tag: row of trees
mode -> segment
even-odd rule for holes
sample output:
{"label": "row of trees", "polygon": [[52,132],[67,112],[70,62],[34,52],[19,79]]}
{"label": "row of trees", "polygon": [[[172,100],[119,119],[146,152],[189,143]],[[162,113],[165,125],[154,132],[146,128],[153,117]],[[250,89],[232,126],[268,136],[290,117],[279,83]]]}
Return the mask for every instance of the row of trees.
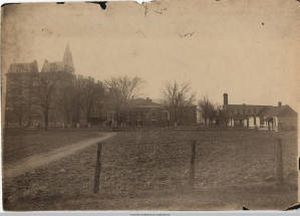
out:
{"label": "row of trees", "polygon": [[95,80],[89,77],[85,78],[81,76],[77,77],[70,73],[62,72],[45,72],[41,73],[26,73],[20,74],[14,73],[8,74],[7,81],[6,104],[6,123],[13,121],[17,116],[17,120],[20,127],[25,126],[29,126],[36,118],[42,118],[46,130],[48,127],[49,119],[55,117],[60,119],[67,124],[78,121],[80,113],[84,113],[88,116],[92,108],[104,95],[104,89],[101,82],[95,82]]}
{"label": "row of trees", "polygon": [[[185,107],[195,104],[196,99],[195,95],[191,90],[190,83],[178,83],[177,81],[173,81],[166,84],[166,85],[163,91],[164,101],[165,104],[173,114],[176,124],[181,118]],[[198,101],[198,108],[201,113],[205,125],[211,125],[214,120],[217,124],[221,121],[225,120],[225,114],[221,106],[212,103],[207,97],[204,97]]]}
{"label": "row of trees", "polygon": [[143,81],[138,77],[129,78],[127,76],[112,78],[103,82],[97,81],[90,77],[76,76],[73,74],[65,72],[40,72],[42,73],[20,74],[8,73],[8,78],[6,100],[6,123],[13,121],[16,117],[20,127],[29,126],[35,118],[43,118],[43,127],[47,130],[51,119],[60,119],[65,124],[74,125],[84,118],[87,123],[93,113],[99,113],[103,108],[118,111],[128,104],[130,99],[137,95],[138,90]]}
{"label": "row of trees", "polygon": [[202,99],[198,101],[198,105],[199,109],[201,112],[202,117],[204,120],[204,124],[207,125],[211,125],[213,122],[218,125],[219,124],[226,123],[227,119],[226,117],[226,113],[222,107],[222,106],[215,104],[212,103],[208,98],[209,97],[203,97]]}
{"label": "row of trees", "polygon": [[110,104],[109,108],[115,111],[116,115],[115,117],[118,124],[122,121],[121,110],[127,107],[132,99],[138,96],[139,92],[140,89],[144,81],[140,78],[136,76],[131,78],[132,77],[125,76],[122,76],[118,77],[113,77],[109,80],[105,80],[105,86],[107,89],[110,100],[106,102],[110,103]]}
{"label": "row of trees", "polygon": [[40,108],[44,121],[45,130],[48,128],[50,113],[54,117],[60,119],[67,124],[73,124],[79,121],[80,118],[85,118],[87,121],[93,109],[101,108],[102,102],[105,96],[105,89],[102,82],[96,81],[92,77],[74,76],[73,74],[64,72],[46,72],[44,73],[39,73],[35,87]]}
{"label": "row of trees", "polygon": [[[103,82],[97,81],[90,77],[76,76],[73,74],[65,72],[42,72],[40,73],[33,73],[29,75],[9,74],[8,78],[6,119],[7,123],[12,118],[17,117],[20,126],[30,125],[33,119],[39,118],[43,120],[43,127],[47,130],[51,119],[60,119],[65,124],[74,125],[82,119],[88,122],[93,113],[99,113],[103,110],[113,110],[116,114],[116,120],[120,121],[120,113],[122,109],[126,108],[132,99],[137,97],[144,81],[138,77],[130,77],[126,76],[114,77]],[[172,114],[175,125],[180,121],[185,108],[195,103],[195,95],[191,90],[190,83],[180,83],[173,81],[166,84],[163,89],[163,102],[165,106]],[[213,105],[206,96],[198,102],[205,124],[209,124],[222,110]]]}

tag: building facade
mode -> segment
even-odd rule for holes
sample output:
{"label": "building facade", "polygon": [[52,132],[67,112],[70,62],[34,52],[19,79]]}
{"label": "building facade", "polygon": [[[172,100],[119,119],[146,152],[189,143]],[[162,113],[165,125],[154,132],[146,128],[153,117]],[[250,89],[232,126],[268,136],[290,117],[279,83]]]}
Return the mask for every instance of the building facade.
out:
{"label": "building facade", "polygon": [[284,130],[296,130],[297,126],[297,114],[289,105],[283,105],[279,101],[278,106],[264,105],[259,105],[237,104],[228,104],[228,94],[225,93],[223,96],[223,109],[225,113],[225,124],[230,127],[237,127],[254,129],[267,130],[277,131]]}
{"label": "building facade", "polygon": [[[74,76],[74,67],[71,52],[69,46],[66,46],[62,61],[58,62],[48,62],[46,59],[40,72],[39,70],[37,61],[26,63],[12,63],[9,68],[8,73],[6,73],[6,83],[7,85],[5,97],[6,101],[5,114],[6,115],[5,122],[5,127],[13,127],[42,126],[43,122],[43,118],[42,93],[46,93],[39,88],[45,77],[50,77],[56,73],[60,73],[59,80],[55,80],[55,91],[52,96],[58,98],[57,95],[61,95],[68,92],[64,91],[69,86],[73,84]],[[49,122],[50,126],[63,125],[66,123],[64,112],[57,101],[53,102],[51,108],[51,112],[49,116]],[[66,95],[64,102],[71,96]]]}
{"label": "building facade", "polygon": [[68,44],[65,49],[62,61],[50,62],[46,59],[42,67],[41,72],[64,72],[73,74],[75,73],[75,69],[74,67],[72,54],[70,48]]}
{"label": "building facade", "polygon": [[8,72],[6,75],[6,84],[7,88],[5,94],[6,103],[5,112],[6,117],[5,120],[5,125],[8,126],[11,124],[11,126],[26,126],[32,121],[39,119],[39,108],[36,104],[37,100],[35,89],[38,81],[38,67],[37,60],[29,63],[14,63],[10,65]]}
{"label": "building facade", "polygon": [[154,102],[149,98],[138,98],[130,101],[128,105],[124,107],[118,112],[113,109],[107,109],[106,116],[106,121],[109,126],[134,127],[143,127],[156,126],[163,127],[167,126],[188,125],[196,124],[197,115],[196,110],[196,106],[188,106],[181,109],[175,113],[173,109],[167,107],[161,104]]}
{"label": "building facade", "polygon": [[106,115],[106,120],[108,125],[114,127],[114,126],[129,127],[134,127],[157,126],[168,126],[170,122],[170,114],[168,110],[160,104],[154,102],[149,98],[143,99],[145,98],[138,98],[130,101],[127,106],[121,108],[119,112],[117,112],[113,109],[107,110]]}

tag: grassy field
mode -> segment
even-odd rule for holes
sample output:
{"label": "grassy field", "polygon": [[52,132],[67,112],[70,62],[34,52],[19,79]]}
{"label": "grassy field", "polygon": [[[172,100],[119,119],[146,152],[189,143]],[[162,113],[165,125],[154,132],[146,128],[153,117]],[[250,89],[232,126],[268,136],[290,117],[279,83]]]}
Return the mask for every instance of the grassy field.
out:
{"label": "grassy field", "polygon": [[[297,145],[296,132],[276,133],[240,130],[225,130],[187,131],[159,129],[125,132],[119,132],[117,136],[103,144],[102,153],[102,168],[100,182],[100,190],[99,194],[93,194],[93,185],[96,155],[96,146],[92,146],[81,152],[52,163],[48,166],[12,179],[4,179],[4,209],[9,210],[27,210],[116,209],[137,209],[204,210],[241,209],[243,205],[251,209],[283,209],[297,201],[297,167],[296,163]],[[275,173],[276,163],[274,146],[277,142],[280,137],[283,144],[283,162],[285,182],[278,186]],[[194,188],[189,185],[191,150],[191,141],[196,139],[195,180]]]}
{"label": "grassy field", "polygon": [[69,145],[82,140],[99,136],[99,132],[95,130],[86,130],[66,129],[62,130],[56,129],[51,129],[46,132],[44,131],[32,130],[9,129],[5,131],[3,139],[3,162],[5,166],[8,163],[12,163],[30,156],[37,154],[42,153],[64,146]]}

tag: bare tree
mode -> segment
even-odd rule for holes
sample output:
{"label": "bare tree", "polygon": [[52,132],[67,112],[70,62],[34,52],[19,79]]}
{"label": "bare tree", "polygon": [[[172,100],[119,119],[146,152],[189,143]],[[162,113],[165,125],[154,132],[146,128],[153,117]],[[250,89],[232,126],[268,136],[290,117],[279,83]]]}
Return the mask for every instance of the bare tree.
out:
{"label": "bare tree", "polygon": [[215,116],[216,120],[216,125],[221,126],[221,125],[226,126],[227,126],[228,122],[228,113],[224,110],[222,105],[216,105],[215,108],[216,118]]}
{"label": "bare tree", "polygon": [[8,82],[7,86],[8,86],[6,94],[6,116],[7,114],[6,122],[11,121],[17,120],[20,128],[26,123],[26,125],[30,125],[31,121],[31,117],[35,111],[34,106],[36,101],[35,99],[34,88],[33,86],[36,79],[36,73],[26,73],[26,75],[17,73],[8,73]]}
{"label": "bare tree", "polygon": [[[215,107],[211,101],[206,97],[203,97],[198,103],[202,116],[204,119],[205,126],[206,125],[211,124],[216,115],[216,111]],[[208,121],[209,119],[209,123]]]}
{"label": "bare tree", "polygon": [[116,112],[117,116],[117,121],[119,124],[120,118],[120,113],[121,109],[127,106],[131,99],[132,99],[137,96],[138,93],[143,82],[143,80],[137,76],[133,77],[123,76],[119,76],[121,77],[113,77],[110,79],[105,81],[105,84],[109,92],[110,93],[108,93],[111,99],[110,103],[112,104],[113,108]]}
{"label": "bare tree", "polygon": [[23,124],[23,120],[25,116],[26,111],[25,113],[26,102],[25,98],[22,93],[23,91],[23,89],[20,81],[16,81],[18,82],[10,83],[10,88],[7,89],[6,96],[6,120],[8,121],[14,118],[16,118],[20,128]]}
{"label": "bare tree", "polygon": [[37,93],[42,113],[43,113],[44,121],[44,129],[46,130],[48,129],[49,119],[49,112],[50,110],[53,106],[55,98],[55,89],[57,85],[57,84],[61,78],[62,73],[60,72],[41,72],[39,75],[37,87]]}
{"label": "bare tree", "polygon": [[76,88],[78,93],[77,96],[76,100],[78,100],[81,111],[84,113],[87,123],[88,121],[92,111],[95,107],[96,104],[100,104],[96,102],[103,101],[104,99],[104,95],[105,91],[103,83],[99,81],[96,82],[93,78],[89,77],[85,78],[83,76],[79,76],[76,81]]}
{"label": "bare tree", "polygon": [[172,119],[175,125],[177,125],[179,121],[180,122],[181,122],[182,114],[184,110],[185,107],[190,106],[194,102],[195,96],[193,93],[191,93],[190,83],[179,83],[176,81],[172,81],[174,82],[168,82],[163,90],[164,102],[171,112]]}
{"label": "bare tree", "polygon": [[54,107],[56,114],[61,123],[62,120],[65,125],[72,123],[73,119],[72,120],[74,110],[74,106],[73,102],[76,97],[75,85],[76,77],[74,74],[63,71],[61,72],[60,73],[60,78],[57,82],[57,84],[55,88],[54,98],[55,102],[54,103]]}

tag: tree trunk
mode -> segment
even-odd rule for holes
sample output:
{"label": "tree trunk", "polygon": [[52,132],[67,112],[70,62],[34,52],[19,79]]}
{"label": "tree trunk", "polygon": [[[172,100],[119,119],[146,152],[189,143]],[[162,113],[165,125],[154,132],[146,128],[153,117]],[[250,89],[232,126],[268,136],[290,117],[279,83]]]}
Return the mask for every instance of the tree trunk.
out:
{"label": "tree trunk", "polygon": [[44,117],[45,131],[49,130],[48,129],[48,124],[49,118],[48,120],[49,111],[47,108],[44,113]]}
{"label": "tree trunk", "polygon": [[79,122],[80,110],[78,103],[77,105],[76,103],[75,108],[73,111],[72,122],[72,126],[75,127],[76,127],[76,123]]}
{"label": "tree trunk", "polygon": [[90,107],[89,109],[88,107],[86,114],[86,122],[89,123],[90,123],[89,120],[90,115],[91,111]]}
{"label": "tree trunk", "polygon": [[18,117],[20,118],[18,119],[19,121],[19,127],[22,128],[22,115]]}
{"label": "tree trunk", "polygon": [[177,113],[177,109],[178,108],[174,107],[174,125],[178,126],[177,125],[178,118]]}

